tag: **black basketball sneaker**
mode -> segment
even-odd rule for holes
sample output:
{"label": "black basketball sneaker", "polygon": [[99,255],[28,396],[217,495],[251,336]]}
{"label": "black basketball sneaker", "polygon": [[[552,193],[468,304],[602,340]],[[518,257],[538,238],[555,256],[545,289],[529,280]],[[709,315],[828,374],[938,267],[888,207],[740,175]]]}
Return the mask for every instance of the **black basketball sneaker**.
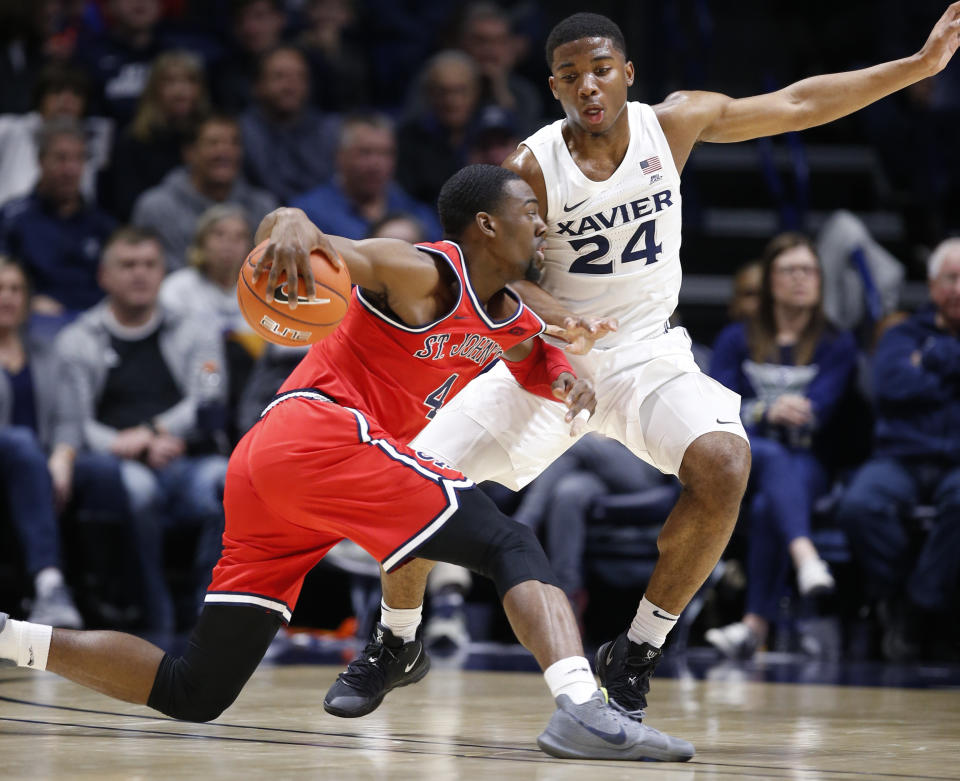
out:
{"label": "black basketball sneaker", "polygon": [[596,671],[601,683],[606,689],[609,698],[635,719],[642,719],[643,715],[642,709],[647,706],[646,696],[650,687],[650,678],[662,655],[662,650],[645,643],[637,644],[629,640],[625,631],[614,640],[601,645],[596,654]]}
{"label": "black basketball sneaker", "polygon": [[332,715],[347,718],[364,716],[377,708],[386,694],[395,688],[411,684],[421,680],[429,671],[430,661],[423,646],[421,624],[414,641],[405,643],[382,624],[377,623],[371,639],[357,658],[352,661],[327,692],[323,705],[325,710]]}

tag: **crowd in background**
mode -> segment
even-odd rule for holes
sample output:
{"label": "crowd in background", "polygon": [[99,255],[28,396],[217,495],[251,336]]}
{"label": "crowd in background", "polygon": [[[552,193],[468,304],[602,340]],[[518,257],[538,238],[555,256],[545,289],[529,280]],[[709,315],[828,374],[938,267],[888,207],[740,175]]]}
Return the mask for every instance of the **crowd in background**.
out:
{"label": "crowd in background", "polygon": [[[441,238],[434,205],[442,182],[466,163],[500,163],[528,133],[557,117],[540,52],[549,26],[578,7],[566,2],[517,4],[322,0],[19,0],[0,9],[0,281],[0,552],[17,573],[31,620],[63,626],[123,624],[164,633],[191,626],[218,550],[223,521],[219,497],[230,448],[253,422],[300,354],[258,341],[240,316],[235,299],[236,276],[261,218],[278,205],[300,206],[323,231],[354,238],[388,236],[418,241]],[[859,578],[845,581],[879,617],[880,651],[893,660],[957,654],[938,629],[957,611],[960,580],[960,240],[943,240],[960,227],[960,159],[954,139],[960,92],[955,68],[945,80],[925,82],[866,111],[852,132],[876,147],[916,250],[903,263],[879,245],[852,214],[836,214],[815,238],[784,232],[736,276],[729,325],[702,354],[702,368],[740,394],[754,458],[751,485],[733,548],[746,576],[743,611],[706,631],[707,641],[728,656],[748,656],[770,642],[787,596],[806,601],[835,591],[840,581],[814,541],[816,523],[843,529]],[[538,530],[579,617],[588,609],[589,530],[597,497],[655,491],[668,481],[615,444],[588,436],[514,501],[517,518]],[[720,3],[600,3],[624,28],[640,72],[637,98],[654,103],[676,87],[737,89],[710,82],[707,23],[725,14]],[[802,63],[770,51],[771,72],[785,80],[801,67],[851,67],[914,50],[917,40],[892,53],[884,47],[941,12],[940,3],[914,3],[902,28],[871,45],[865,33],[825,56],[828,39]],[[897,291],[920,257],[927,265],[931,302],[915,314],[897,313]],[[461,610],[470,581],[454,576],[436,604],[455,643],[466,638]],[[100,546],[82,543],[91,529],[101,529]]]}

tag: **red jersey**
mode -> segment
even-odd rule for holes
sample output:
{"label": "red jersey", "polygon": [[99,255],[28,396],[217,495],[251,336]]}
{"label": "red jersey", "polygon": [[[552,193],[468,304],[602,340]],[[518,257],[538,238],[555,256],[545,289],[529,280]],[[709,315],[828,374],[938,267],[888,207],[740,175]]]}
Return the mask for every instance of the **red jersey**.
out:
{"label": "red jersey", "polygon": [[314,346],[282,385],[280,392],[303,388],[316,388],[340,403],[370,415],[396,439],[407,443],[425,426],[443,404],[459,392],[469,381],[496,363],[502,353],[544,330],[544,323],[508,288],[507,293],[516,300],[517,310],[505,320],[493,321],[474,294],[460,247],[449,240],[416,246],[419,250],[442,258],[453,270],[459,282],[459,295],[452,309],[433,323],[413,328],[373,305],[356,286],[353,290],[351,306],[338,329]]}

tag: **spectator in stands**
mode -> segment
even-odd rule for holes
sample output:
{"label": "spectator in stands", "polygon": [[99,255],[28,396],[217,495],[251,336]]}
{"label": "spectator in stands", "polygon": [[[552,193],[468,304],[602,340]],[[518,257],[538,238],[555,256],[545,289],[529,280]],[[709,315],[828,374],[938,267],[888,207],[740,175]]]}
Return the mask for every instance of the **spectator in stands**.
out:
{"label": "spectator in stands", "polygon": [[170,51],[162,54],[153,62],[145,88],[140,98],[135,116],[130,126],[119,135],[114,148],[104,194],[110,209],[119,219],[127,220],[139,195],[159,183],[165,175],[182,163],[182,148],[196,126],[210,111],[202,62],[194,55],[185,51]]}
{"label": "spectator in stands", "polygon": [[370,104],[369,78],[366,53],[348,33],[356,21],[355,0],[307,0],[305,11],[308,24],[299,39],[310,66],[313,103],[324,110],[338,112],[362,109]]}
{"label": "spectator in stands", "polygon": [[372,224],[368,234],[368,238],[390,238],[397,239],[411,243],[415,243],[427,241],[426,230],[422,222],[411,214],[403,212],[390,212]]}
{"label": "spectator in stands", "polygon": [[263,55],[281,44],[287,21],[286,12],[282,0],[237,0],[231,4],[232,14],[232,50],[214,66],[211,78],[212,91],[217,109],[232,114],[239,114],[251,103],[260,60]]}
{"label": "spectator in stands", "polygon": [[256,224],[278,204],[269,192],[252,187],[240,173],[243,151],[239,127],[235,120],[219,115],[211,115],[200,122],[184,147],[185,166],[176,168],[164,177],[160,184],[144,192],[134,206],[132,221],[135,225],[152,229],[162,239],[169,271],[178,269],[186,265],[186,253],[193,236],[197,220],[207,208],[218,203],[236,203],[245,209],[251,224]]}
{"label": "spectator in stands", "polygon": [[763,266],[760,260],[751,260],[741,266],[735,273],[733,279],[733,293],[728,304],[728,317],[731,322],[746,322],[755,316],[758,311],[762,286]]}
{"label": "spectator in stands", "polygon": [[33,286],[31,330],[37,338],[50,340],[58,329],[101,299],[103,294],[97,282],[98,257],[104,242],[115,227],[114,220],[85,199],[80,189],[86,160],[86,143],[83,128],[74,120],[62,118],[47,121],[38,138],[38,154],[40,177],[32,194],[9,202],[0,211],[0,249],[20,259],[25,265]]}
{"label": "spectator in stands", "polygon": [[307,61],[302,52],[293,46],[281,46],[262,55],[255,91],[255,100],[240,119],[245,155],[245,170],[252,184],[269,191],[283,204],[289,203],[294,197],[327,181],[333,172],[333,161],[336,145],[338,119],[334,115],[324,114],[309,105],[310,81]]}
{"label": "spectator in stands", "polygon": [[[863,576],[867,596],[882,603],[881,617],[886,620],[882,650],[889,660],[906,661],[931,651],[927,643],[953,630],[960,591],[960,238],[943,241],[931,255],[928,272],[931,303],[904,322],[889,329],[881,338],[874,357],[874,389],[877,417],[874,457],[859,470],[841,501],[837,515],[845,529]],[[918,551],[911,537],[910,513],[921,502],[935,505],[934,522]]]}
{"label": "spectator in stands", "polygon": [[252,248],[253,230],[246,212],[239,205],[228,203],[215,205],[206,210],[197,221],[194,234],[187,254],[188,266],[171,273],[165,279],[160,290],[160,302],[171,312],[183,317],[204,315],[222,333],[241,332],[252,333],[241,313],[236,296],[236,288],[240,269],[245,258]]}
{"label": "spectator in stands", "polygon": [[37,77],[33,110],[25,114],[0,115],[0,205],[14,198],[26,195],[34,189],[40,173],[37,155],[37,136],[44,123],[50,119],[67,118],[81,122],[87,135],[87,159],[82,178],[82,191],[86,200],[95,201],[97,196],[97,174],[106,163],[113,126],[112,121],[101,117],[84,117],[87,101],[88,81],[83,71],[55,63],[44,68]]}
{"label": "spectator in stands", "polygon": [[398,129],[397,181],[411,196],[425,203],[435,203],[443,182],[466,163],[470,127],[475,118],[479,105],[479,72],[473,59],[461,51],[445,50],[431,58],[419,74],[410,113]]}
{"label": "spectator in stands", "polygon": [[810,537],[813,502],[829,488],[829,475],[822,459],[824,450],[829,448],[829,425],[835,409],[848,390],[856,362],[856,346],[851,334],[834,329],[823,314],[820,264],[810,240],[798,233],[785,233],[773,238],[764,251],[762,284],[758,312],[749,321],[731,324],[717,337],[711,364],[711,375],[743,397],[741,416],[750,438],[752,457],[750,497],[746,516],[749,524],[746,613],[741,621],[708,631],[707,640],[728,656],[749,656],[763,643],[787,583],[788,565],[792,563],[800,595],[809,596],[833,591],[835,583],[826,563],[822,560]]}
{"label": "spectator in stands", "polygon": [[516,150],[521,140],[518,134],[516,120],[511,113],[495,105],[488,105],[483,108],[470,134],[468,164],[482,164],[501,165],[507,157]]}
{"label": "spectator in stands", "polygon": [[253,332],[240,311],[236,291],[240,268],[252,248],[253,230],[244,211],[237,205],[223,204],[210,207],[198,220],[193,240],[187,254],[189,265],[171,274],[165,279],[160,292],[160,302],[169,311],[181,317],[202,317],[221,334],[224,344],[228,383],[227,428],[231,443],[239,439],[236,421],[236,412],[240,394],[248,379],[255,359],[262,353],[265,343]]}
{"label": "spectator in stands", "polygon": [[527,488],[513,518],[539,532],[544,539],[544,546],[560,585],[570,601],[578,620],[581,621],[589,599],[585,587],[585,565],[584,556],[590,511],[595,501],[603,495],[638,492],[664,483],[668,479],[656,469],[640,460],[617,440],[588,434],[557,459]]}
{"label": "spectator in stands", "polygon": [[291,204],[300,208],[325,232],[354,239],[367,238],[371,224],[391,212],[403,211],[414,215],[424,224],[429,241],[440,239],[441,232],[434,210],[410,197],[394,180],[397,153],[393,125],[386,116],[377,114],[360,114],[345,118],[342,125],[336,158],[336,171],[331,181],[295,199]]}
{"label": "spectator in stands", "polygon": [[63,368],[51,348],[25,340],[21,330],[29,314],[29,297],[27,277],[23,268],[5,256],[0,256],[0,493],[3,499],[0,516],[15,527],[27,571],[33,580],[35,596],[28,621],[81,629],[83,622],[66,586],[62,572],[59,529],[56,504],[64,506],[71,492],[74,456],[80,444],[80,422],[62,380]]}
{"label": "spectator in stands", "polygon": [[70,393],[83,418],[85,444],[93,451],[110,455],[118,462],[130,507],[136,560],[142,580],[145,622],[151,630],[169,631],[175,628],[174,608],[164,576],[163,531],[173,524],[192,524],[200,531],[194,567],[189,621],[193,621],[212,568],[219,555],[222,526],[221,492],[227,458],[213,451],[210,440],[218,434],[206,423],[220,416],[225,394],[223,348],[208,320],[173,315],[158,302],[158,294],[164,275],[163,247],[155,236],[138,228],[122,228],[112,236],[104,250],[99,277],[108,297],[61,332],[56,348],[69,367]]}
{"label": "spectator in stands", "polygon": [[166,49],[175,45],[174,39],[157,29],[161,18],[161,0],[109,0],[106,8],[107,30],[83,36],[77,41],[76,58],[87,68],[95,84],[98,111],[116,120],[119,129],[132,119],[137,102],[146,84],[151,62]]}
{"label": "spectator in stands", "polygon": [[540,92],[537,87],[514,71],[521,52],[519,43],[511,28],[510,18],[504,10],[493,2],[476,2],[469,5],[463,15],[457,43],[478,65],[481,76],[480,101],[481,105],[494,105],[512,113],[518,118],[518,128],[522,139],[542,125],[543,106]]}

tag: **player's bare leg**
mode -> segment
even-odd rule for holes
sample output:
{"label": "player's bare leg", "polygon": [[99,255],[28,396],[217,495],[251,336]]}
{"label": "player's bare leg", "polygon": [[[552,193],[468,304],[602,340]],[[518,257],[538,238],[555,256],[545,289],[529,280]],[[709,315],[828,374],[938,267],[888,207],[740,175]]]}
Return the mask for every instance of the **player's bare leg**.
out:
{"label": "player's bare leg", "polygon": [[736,522],[749,474],[750,462],[749,446],[741,437],[721,432],[710,432],[696,439],[685,451],[679,475],[683,488],[679,500],[668,517],[658,538],[659,558],[646,591],[646,598],[673,614],[680,614],[715,567],[728,543]]}
{"label": "player's bare leg", "polygon": [[561,588],[536,581],[526,581],[513,587],[504,595],[503,606],[515,634],[520,643],[532,653],[543,671],[561,659],[583,656],[583,649],[577,625],[568,600]]}
{"label": "player's bare leg", "polygon": [[683,489],[658,538],[659,559],[630,628],[614,640],[603,644],[598,650],[596,660],[597,673],[613,699],[626,710],[639,712],[645,707],[650,677],[661,655],[661,647],[680,614],[716,566],[734,528],[749,474],[750,462],[749,444],[741,437],[723,432],[710,432],[699,437],[686,449],[679,473]]}
{"label": "player's bare leg", "polygon": [[138,704],[147,704],[164,651],[149,642],[132,635],[111,631],[81,631],[53,629],[46,669],[63,677],[117,699]]}
{"label": "player's bare leg", "polygon": [[148,642],[133,635],[110,631],[74,631],[11,619],[4,613],[0,613],[0,658],[12,661],[20,667],[53,672],[67,679],[117,699],[148,706],[175,719],[200,722],[213,720],[232,704],[260,662],[282,623],[280,614],[259,606],[206,604],[182,656],[174,657]]}
{"label": "player's bare leg", "polygon": [[391,608],[398,609],[411,609],[419,607],[423,604],[428,575],[435,565],[435,562],[422,559],[413,559],[401,568],[391,573],[386,573],[381,567],[381,582],[383,598],[383,602]]}
{"label": "player's bare leg", "polygon": [[5,613],[0,613],[0,657],[26,668],[49,671],[114,698],[138,704],[147,704],[164,651],[150,643],[133,635],[111,631],[85,631],[62,629],[24,621],[11,620]]}

